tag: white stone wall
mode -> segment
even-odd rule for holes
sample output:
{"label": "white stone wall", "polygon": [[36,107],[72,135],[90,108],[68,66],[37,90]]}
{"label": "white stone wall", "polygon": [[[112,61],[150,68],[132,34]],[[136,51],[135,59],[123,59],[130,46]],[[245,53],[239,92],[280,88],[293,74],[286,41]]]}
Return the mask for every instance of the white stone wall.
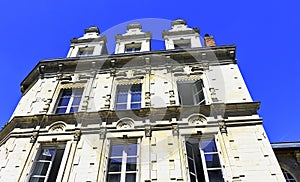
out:
{"label": "white stone wall", "polygon": [[16,116],[23,116],[34,115],[43,114],[47,113],[53,100],[53,96],[56,90],[57,84],[58,86],[58,81],[53,77],[54,78],[37,79],[39,80],[35,83],[34,83],[30,90],[29,90],[23,95],[18,104],[11,118],[11,119]]}
{"label": "white stone wall", "polygon": [[16,138],[12,137],[7,140],[5,144],[1,145],[0,150],[0,181],[5,181],[9,182],[18,181],[26,165],[25,165],[31,150],[32,144],[29,138]]}
{"label": "white stone wall", "polygon": [[[206,99],[206,104],[209,104],[213,102],[228,103],[232,103],[251,102],[252,100],[238,67],[236,64],[228,64],[230,65],[211,66],[200,75],[188,76],[193,73],[190,66],[184,67],[184,73],[187,80],[194,79],[202,79],[204,84],[204,92]],[[152,69],[150,74],[145,74],[140,83],[142,83],[142,107],[148,107],[145,102],[150,102],[152,107],[157,108],[161,108],[169,106],[179,105],[179,99],[177,87],[177,81],[179,77],[170,72],[165,68],[158,68],[156,69]],[[21,99],[13,114],[11,119],[16,116],[27,116],[39,114],[52,114],[55,110],[55,105],[59,96],[60,91],[63,86],[57,79],[57,77],[53,77],[51,78],[39,79],[25,95]],[[115,79],[119,76],[112,77],[110,73],[98,73],[95,78],[92,77],[81,84],[85,86],[80,110],[93,112],[101,110],[114,109],[116,92],[116,87],[120,81]],[[123,79],[132,78],[134,71],[144,71],[141,69],[139,70],[122,70],[123,73],[127,75]],[[70,83],[76,84],[79,80],[79,73],[73,75]],[[81,74],[89,75],[91,73],[80,73]],[[217,101],[211,99],[216,96]],[[146,93],[150,94],[148,99]]]}
{"label": "white stone wall", "polygon": [[248,126],[227,127],[228,134],[220,134],[219,137],[220,142],[222,151],[222,158],[224,159],[226,175],[229,180],[236,181],[255,181],[259,180],[266,181],[285,181],[283,177],[278,163],[270,144],[262,125],[254,125]]}
{"label": "white stone wall", "polygon": [[229,65],[224,65],[210,66],[208,71],[206,72],[209,82],[209,87],[213,89],[216,94],[217,99],[218,97],[218,102],[227,103],[235,103],[248,102],[252,102],[252,99],[250,95],[248,90],[237,64],[227,64]]}

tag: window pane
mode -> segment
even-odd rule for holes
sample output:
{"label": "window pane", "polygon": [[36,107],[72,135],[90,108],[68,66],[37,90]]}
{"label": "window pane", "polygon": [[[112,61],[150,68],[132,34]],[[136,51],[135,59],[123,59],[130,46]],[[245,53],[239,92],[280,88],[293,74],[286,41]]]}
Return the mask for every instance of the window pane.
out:
{"label": "window pane", "polygon": [[224,182],[221,170],[208,170],[209,181],[216,182]]}
{"label": "window pane", "polygon": [[122,163],[122,158],[110,158],[109,161],[109,167],[108,171],[111,172],[119,172],[121,171]]}
{"label": "window pane", "polygon": [[54,156],[55,152],[55,150],[53,149],[43,149],[39,157],[39,160],[44,160],[51,161],[53,156]]}
{"label": "window pane", "polygon": [[129,173],[131,174],[126,174],[126,177],[125,182],[135,182],[136,180],[136,174],[134,173]]}
{"label": "window pane", "polygon": [[130,90],[132,91],[130,92],[140,92],[141,90],[141,84],[134,84],[132,85]]}
{"label": "window pane", "polygon": [[60,166],[64,152],[64,149],[57,149],[56,152],[55,157],[52,164],[48,180],[46,181],[56,181],[56,180]]}
{"label": "window pane", "polygon": [[121,175],[119,174],[109,174],[107,178],[107,182],[120,182],[120,179]]}
{"label": "window pane", "polygon": [[79,107],[71,107],[70,109],[70,113],[73,113],[78,111]]}
{"label": "window pane", "polygon": [[127,92],[125,93],[118,93],[117,98],[117,103],[127,103],[128,93]]}
{"label": "window pane", "polygon": [[36,162],[36,165],[33,172],[33,175],[40,175],[45,176],[47,173],[50,163],[51,162]]}
{"label": "window pane", "polygon": [[219,159],[218,154],[205,154],[205,157],[207,168],[216,168],[220,167],[220,163]]}
{"label": "window pane", "polygon": [[58,106],[67,106],[69,102],[70,98],[69,97],[67,98],[61,98],[59,104],[58,102]]}
{"label": "window pane", "polygon": [[201,149],[205,152],[217,152],[217,151],[214,139],[210,139],[206,140],[208,139],[203,139],[202,141],[201,139],[200,146],[201,144]]}
{"label": "window pane", "polygon": [[197,92],[201,90],[202,90],[203,86],[202,80],[197,80],[194,85],[196,89]]}
{"label": "window pane", "polygon": [[141,93],[140,92],[138,93],[133,93],[131,96],[131,102],[141,102]]}
{"label": "window pane", "polygon": [[116,109],[119,110],[126,110],[127,108],[127,104],[117,104]]}
{"label": "window pane", "polygon": [[92,55],[94,48],[95,47],[83,47],[85,48],[80,48],[78,52],[77,56],[85,56]]}
{"label": "window pane", "polygon": [[124,148],[124,144],[112,144],[111,148],[111,152],[110,156],[122,156],[122,155]]}
{"label": "window pane", "polygon": [[72,106],[73,105],[80,105],[81,97],[75,97],[73,100]]}
{"label": "window pane", "polygon": [[[70,113],[73,113],[78,111],[78,107],[80,103],[82,97],[83,89],[84,88],[77,88],[73,89],[62,89],[58,104],[57,102],[57,106],[56,113],[61,114],[66,113],[68,109],[70,109]],[[73,99],[73,101],[72,106],[76,106],[70,108],[69,104],[72,97]]]}
{"label": "window pane", "polygon": [[191,182],[197,182],[196,179],[196,177],[192,174],[190,174],[190,178]]}
{"label": "window pane", "polygon": [[67,96],[71,96],[72,94],[72,89],[63,89],[62,97],[63,95],[63,97]]}
{"label": "window pane", "polygon": [[194,165],[194,161],[192,159],[188,159],[188,164],[189,170],[191,173],[195,173]]}
{"label": "window pane", "polygon": [[56,112],[57,114],[61,114],[66,113],[66,109],[68,108],[57,108]]}
{"label": "window pane", "polygon": [[193,95],[192,90],[192,83],[184,83],[180,82],[182,83],[178,83],[178,88],[180,100],[180,103],[183,105],[194,105]]}
{"label": "window pane", "polygon": [[136,171],[136,165],[137,161],[136,160],[138,159],[134,158],[127,158],[126,169],[126,171]]}
{"label": "window pane", "polygon": [[141,104],[139,103],[137,104],[131,104],[131,109],[140,109],[141,108]]}
{"label": "window pane", "polygon": [[136,156],[137,154],[137,144],[135,143],[129,143],[127,147],[127,155],[130,156]]}
{"label": "window pane", "polygon": [[64,147],[63,149],[61,145],[58,149],[57,146],[52,146],[51,148],[47,147],[43,147],[38,155],[37,159],[38,160],[34,162],[32,173],[30,180],[31,181],[44,181],[44,180],[46,176],[48,177],[47,181],[55,181],[60,167],[61,162],[64,152]]}
{"label": "window pane", "polygon": [[187,152],[187,156],[193,158],[193,151],[192,144],[191,144],[188,142],[187,141],[186,148]]}

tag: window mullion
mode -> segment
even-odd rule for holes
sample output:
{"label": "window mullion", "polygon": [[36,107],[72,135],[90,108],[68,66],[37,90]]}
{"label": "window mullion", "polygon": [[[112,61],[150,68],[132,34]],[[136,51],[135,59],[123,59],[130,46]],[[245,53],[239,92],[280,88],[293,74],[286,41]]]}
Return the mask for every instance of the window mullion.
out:
{"label": "window mullion", "polygon": [[70,113],[71,107],[72,109],[72,105],[74,98],[74,94],[75,96],[74,90],[72,90],[72,94],[69,101],[66,111],[66,113]]}
{"label": "window mullion", "polygon": [[131,96],[132,98],[131,93],[132,95],[130,88],[131,90],[130,86],[129,89],[127,93],[127,109],[131,109]]}
{"label": "window mullion", "polygon": [[120,182],[125,182],[126,176],[126,171],[127,155],[127,151],[128,143],[126,143],[128,142],[124,143],[124,148],[122,154],[122,158],[121,173],[121,178]]}
{"label": "window mullion", "polygon": [[[54,154],[51,159],[50,163],[48,167],[47,172],[45,176],[45,180],[43,181],[47,181],[51,170],[52,165],[56,155],[56,149],[53,151],[55,151]],[[47,149],[50,150],[52,149]]]}
{"label": "window mullion", "polygon": [[205,178],[205,181],[209,182],[209,178],[207,168],[205,157],[205,153],[204,152],[200,147],[201,146],[199,143],[199,149],[201,157],[203,169],[204,174]]}

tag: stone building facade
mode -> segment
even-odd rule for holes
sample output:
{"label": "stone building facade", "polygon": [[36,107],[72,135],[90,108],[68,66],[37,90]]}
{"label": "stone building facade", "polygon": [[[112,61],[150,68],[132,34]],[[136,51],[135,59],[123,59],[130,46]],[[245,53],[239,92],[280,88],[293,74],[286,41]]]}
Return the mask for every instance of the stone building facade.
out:
{"label": "stone building facade", "polygon": [[213,36],[205,35],[204,42],[200,40],[200,31],[196,28],[189,28],[184,20],[178,19],[172,22],[170,30],[164,30],[162,34],[165,44],[165,50],[150,51],[151,32],[143,32],[141,24],[134,23],[127,26],[126,33],[117,35],[115,53],[109,55],[106,46],[106,37],[100,34],[98,27],[91,27],[85,30],[83,37],[72,39],[70,49],[66,58],[40,61],[21,84],[22,97],[10,120],[0,132],[0,181],[78,181],[90,182],[94,181],[125,182],[207,181],[285,181],[269,141],[262,125],[262,121],[257,112],[261,103],[252,100],[236,62],[236,49],[235,45],[216,46]]}

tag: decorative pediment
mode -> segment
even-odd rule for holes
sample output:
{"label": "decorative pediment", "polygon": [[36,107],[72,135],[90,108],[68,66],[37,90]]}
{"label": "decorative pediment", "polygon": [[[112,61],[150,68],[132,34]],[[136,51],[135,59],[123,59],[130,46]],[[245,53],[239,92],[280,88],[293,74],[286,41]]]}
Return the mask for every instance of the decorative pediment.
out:
{"label": "decorative pediment", "polygon": [[65,131],[66,125],[64,122],[60,121],[56,122],[50,125],[50,126],[48,130],[48,132],[52,133],[56,133]]}
{"label": "decorative pediment", "polygon": [[192,114],[192,115],[188,117],[188,121],[189,125],[194,126],[205,125],[207,124],[207,120],[206,117],[200,114]]}
{"label": "decorative pediment", "polygon": [[133,120],[130,118],[124,118],[120,119],[118,122],[117,120],[116,128],[119,129],[129,129],[134,128],[134,120]]}

